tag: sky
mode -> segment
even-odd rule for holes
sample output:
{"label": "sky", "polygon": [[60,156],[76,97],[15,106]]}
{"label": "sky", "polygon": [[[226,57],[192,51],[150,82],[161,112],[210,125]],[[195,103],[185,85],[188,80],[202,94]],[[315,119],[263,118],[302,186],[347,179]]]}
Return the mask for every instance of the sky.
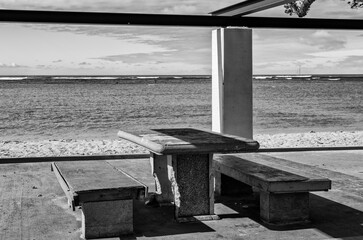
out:
{"label": "sky", "polygon": [[[127,26],[108,26],[7,23],[2,22],[0,26],[0,75],[130,75],[148,75],[211,74],[211,35],[213,28],[194,28]],[[300,74],[363,74],[363,31],[298,30],[266,29],[253,29],[253,71],[254,75],[263,74]],[[177,14],[207,14],[212,11],[240,2],[236,0],[114,0],[16,0],[1,0],[0,9],[86,11],[140,13]],[[351,9],[347,2],[340,0],[317,0],[308,14],[311,18],[334,18],[363,19],[363,9]],[[292,17],[285,14],[283,6],[273,8],[250,16],[280,17]]]}

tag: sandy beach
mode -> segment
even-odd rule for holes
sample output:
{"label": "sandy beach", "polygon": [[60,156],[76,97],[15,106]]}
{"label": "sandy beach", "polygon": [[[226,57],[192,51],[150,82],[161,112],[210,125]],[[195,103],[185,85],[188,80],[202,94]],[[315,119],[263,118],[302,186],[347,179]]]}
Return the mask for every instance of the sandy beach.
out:
{"label": "sandy beach", "polygon": [[[0,158],[19,157],[33,157],[56,156],[72,156],[95,155],[111,155],[137,153],[148,153],[147,150],[129,142],[122,140],[91,140],[62,139],[60,140],[48,140],[26,141],[0,141]],[[300,133],[261,134],[255,135],[254,139],[260,143],[261,149],[266,148],[306,147],[336,147],[363,146],[363,131],[346,131],[324,132],[312,132]]]}

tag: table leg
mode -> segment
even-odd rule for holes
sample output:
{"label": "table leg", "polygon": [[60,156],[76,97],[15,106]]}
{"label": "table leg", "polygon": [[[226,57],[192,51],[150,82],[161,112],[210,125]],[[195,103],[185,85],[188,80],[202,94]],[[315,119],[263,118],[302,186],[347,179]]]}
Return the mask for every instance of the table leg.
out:
{"label": "table leg", "polygon": [[171,183],[168,177],[167,159],[173,157],[170,155],[157,155],[153,153],[151,153],[150,160],[152,172],[153,175],[155,180],[155,191],[156,189],[155,196],[156,200],[160,205],[170,204],[175,201],[174,200],[174,195],[172,191],[172,188]]}
{"label": "table leg", "polygon": [[167,160],[168,176],[170,180],[174,195],[175,211],[175,215],[178,221],[212,220],[219,219],[214,213],[214,175],[212,163],[212,154],[178,154]]}

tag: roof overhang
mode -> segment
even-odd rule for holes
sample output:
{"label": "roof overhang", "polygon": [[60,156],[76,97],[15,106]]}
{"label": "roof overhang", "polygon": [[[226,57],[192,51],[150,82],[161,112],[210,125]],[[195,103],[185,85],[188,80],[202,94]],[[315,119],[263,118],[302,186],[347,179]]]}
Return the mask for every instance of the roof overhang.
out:
{"label": "roof overhang", "polygon": [[278,6],[288,3],[289,3],[293,0],[246,0],[234,5],[233,5],[211,12],[210,14],[217,16],[240,16],[249,14],[261,11]]}
{"label": "roof overhang", "polygon": [[42,23],[59,24],[66,24],[119,25],[163,26],[188,27],[229,27],[271,28],[284,29],[329,29],[352,30],[363,30],[363,20],[359,19],[323,19],[301,18],[278,18],[256,17],[239,17],[221,16],[199,15],[177,15],[155,14],[112,13],[90,12],[73,12],[51,11],[12,10],[0,10],[0,22]]}

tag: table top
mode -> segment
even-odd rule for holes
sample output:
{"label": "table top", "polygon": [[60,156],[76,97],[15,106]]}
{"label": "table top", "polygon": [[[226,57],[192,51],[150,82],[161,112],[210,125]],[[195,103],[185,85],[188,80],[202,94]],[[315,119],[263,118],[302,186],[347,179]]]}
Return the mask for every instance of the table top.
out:
{"label": "table top", "polygon": [[128,140],[146,148],[155,153],[161,155],[166,154],[199,153],[224,153],[247,152],[256,151],[259,147],[259,143],[254,140],[227,134],[222,134],[210,131],[191,128],[170,128],[166,129],[151,129],[146,133],[138,136],[134,134],[122,131],[117,132],[119,137]]}

